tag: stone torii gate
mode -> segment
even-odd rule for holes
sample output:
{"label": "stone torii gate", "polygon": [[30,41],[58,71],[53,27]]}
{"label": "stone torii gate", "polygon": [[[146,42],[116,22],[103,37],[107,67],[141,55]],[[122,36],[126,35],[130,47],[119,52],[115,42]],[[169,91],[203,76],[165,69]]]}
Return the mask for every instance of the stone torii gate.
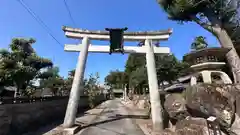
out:
{"label": "stone torii gate", "polygon": [[[63,29],[65,33],[66,37],[71,38],[78,39],[82,39],[82,44],[78,45],[65,45],[64,50],[71,52],[81,52],[79,55],[75,73],[69,99],[64,121],[63,126],[66,128],[70,128],[75,124],[75,120],[80,96],[83,91],[83,81],[88,52],[93,53],[109,53],[110,48],[109,45],[104,46],[94,45],[90,44],[90,40],[110,40],[109,31],[91,31],[72,28],[64,26]],[[147,70],[151,105],[152,110],[151,112],[154,128],[158,129],[162,127],[162,118],[161,114],[162,112],[160,102],[158,102],[160,99],[158,88],[157,76],[156,73],[154,53],[162,53],[169,54],[171,50],[167,47],[157,47],[152,44],[153,41],[168,40],[173,30],[167,30],[165,31],[159,31],[137,32],[125,32],[123,36],[124,41],[145,41],[145,45],[140,47],[136,46],[124,46],[124,53],[145,53],[146,55]]]}

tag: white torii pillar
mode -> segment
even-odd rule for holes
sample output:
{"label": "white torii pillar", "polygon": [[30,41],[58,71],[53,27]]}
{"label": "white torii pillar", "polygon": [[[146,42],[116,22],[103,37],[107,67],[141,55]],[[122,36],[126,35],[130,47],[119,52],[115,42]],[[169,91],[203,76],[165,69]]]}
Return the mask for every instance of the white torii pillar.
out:
{"label": "white torii pillar", "polygon": [[[104,46],[94,45],[90,44],[89,40],[108,40],[110,39],[108,31],[91,31],[78,29],[67,27],[63,27],[63,32],[64,30],[66,36],[70,38],[83,39],[82,44],[80,45],[65,45],[64,51],[75,52],[81,52],[79,56],[76,69],[72,86],[69,99],[64,121],[63,126],[67,128],[71,127],[75,124],[75,120],[78,106],[81,94],[83,90],[83,81],[85,68],[87,57],[88,52],[95,53],[109,53],[110,48],[109,45]],[[155,47],[152,43],[152,41],[167,40],[172,32],[172,30],[168,30],[166,31],[135,32],[124,32],[124,41],[141,41],[145,40],[145,45],[141,47],[133,46],[124,46],[124,53],[145,53],[146,55],[147,68],[149,88],[150,94],[150,99],[152,111],[151,112],[153,125],[155,130],[158,130],[162,129],[162,110],[160,101],[160,97],[158,89],[157,77],[156,73],[154,53],[170,54],[170,49],[167,47]]]}

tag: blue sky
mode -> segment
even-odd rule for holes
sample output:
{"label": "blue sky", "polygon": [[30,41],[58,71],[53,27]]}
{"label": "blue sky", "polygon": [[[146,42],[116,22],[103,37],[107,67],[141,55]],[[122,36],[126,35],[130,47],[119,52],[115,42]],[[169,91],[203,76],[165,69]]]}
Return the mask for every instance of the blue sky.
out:
{"label": "blue sky", "polygon": [[[161,42],[160,45],[170,47],[171,51],[181,60],[182,56],[190,50],[190,45],[194,38],[199,35],[206,36],[208,41],[211,46],[218,46],[218,40],[209,33],[194,23],[188,23],[181,25],[167,19],[167,15],[158,5],[155,0],[67,0],[68,5],[78,28],[93,30],[103,30],[107,27],[129,27],[128,31],[163,30],[171,28],[173,29],[173,33],[168,41]],[[12,38],[17,37],[33,37],[38,41],[33,46],[34,48],[40,56],[46,57],[52,60],[56,66],[59,66],[61,75],[66,76],[69,70],[74,69],[77,61],[78,53],[70,52],[64,52],[63,46],[59,45],[45,30],[41,25],[37,23],[25,9],[20,4],[17,0],[1,0],[0,20],[0,48],[7,48]],[[48,26],[51,29],[52,33],[58,40],[62,44],[70,44],[80,42],[76,40],[66,38],[61,28],[64,25],[74,27],[72,22],[64,5],[64,0],[23,0]],[[85,76],[91,73],[99,72],[101,77],[101,82],[108,73],[108,71],[117,69],[123,70],[128,55],[123,55],[93,54],[89,54]],[[101,42],[101,44],[107,44],[109,42]],[[92,42],[100,44],[97,40]]]}

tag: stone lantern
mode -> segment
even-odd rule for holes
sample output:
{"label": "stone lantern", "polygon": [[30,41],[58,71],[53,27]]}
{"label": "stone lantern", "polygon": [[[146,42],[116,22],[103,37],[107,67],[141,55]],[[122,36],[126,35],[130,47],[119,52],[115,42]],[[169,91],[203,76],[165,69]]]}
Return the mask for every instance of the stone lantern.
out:
{"label": "stone lantern", "polygon": [[206,48],[194,51],[191,52],[183,56],[183,60],[191,65],[190,68],[190,69],[192,72],[190,83],[192,85],[199,83],[218,83],[223,84],[221,83],[227,84],[231,84],[232,82],[228,75],[224,72],[222,70],[226,63],[224,61],[226,53],[231,49],[224,48],[214,47],[212,48]]}

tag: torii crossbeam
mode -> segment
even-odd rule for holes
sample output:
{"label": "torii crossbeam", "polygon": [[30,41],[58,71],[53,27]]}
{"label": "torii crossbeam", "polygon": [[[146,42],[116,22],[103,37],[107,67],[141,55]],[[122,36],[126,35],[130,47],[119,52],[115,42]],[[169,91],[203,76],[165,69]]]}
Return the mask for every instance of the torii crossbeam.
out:
{"label": "torii crossbeam", "polygon": [[[109,49],[110,49],[109,45],[102,45],[104,46],[94,45],[90,44],[89,40],[108,40],[110,39],[108,31],[91,31],[72,28],[64,26],[63,30],[68,38],[82,39],[82,44],[78,45],[65,45],[64,50],[71,52],[81,52],[79,56],[72,86],[71,90],[68,104],[63,125],[67,128],[71,127],[75,124],[75,120],[77,111],[78,103],[80,96],[83,91],[83,85],[82,87],[83,82],[84,74],[88,52],[95,53],[109,53]],[[155,47],[151,42],[154,41],[167,40],[171,34],[173,30],[168,30],[164,31],[159,31],[137,32],[125,32],[123,37],[125,41],[145,41],[145,45],[140,47],[134,46],[124,46],[124,53],[145,53],[146,55],[147,70],[150,95],[150,99],[152,111],[152,117],[154,128],[158,128],[162,127],[162,122],[163,122],[162,118],[160,114],[162,113],[160,101],[160,97],[159,95],[155,63],[154,53],[170,54],[170,49],[167,47]]]}

